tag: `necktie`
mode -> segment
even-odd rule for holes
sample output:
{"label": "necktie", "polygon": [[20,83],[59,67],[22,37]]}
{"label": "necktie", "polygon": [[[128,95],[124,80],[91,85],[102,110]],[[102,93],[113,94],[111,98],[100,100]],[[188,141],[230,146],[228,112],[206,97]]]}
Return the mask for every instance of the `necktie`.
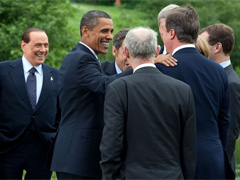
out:
{"label": "necktie", "polygon": [[36,78],[35,73],[36,69],[33,67],[29,70],[29,74],[27,78],[27,82],[26,85],[27,89],[30,102],[32,106],[33,111],[34,110],[36,105]]}

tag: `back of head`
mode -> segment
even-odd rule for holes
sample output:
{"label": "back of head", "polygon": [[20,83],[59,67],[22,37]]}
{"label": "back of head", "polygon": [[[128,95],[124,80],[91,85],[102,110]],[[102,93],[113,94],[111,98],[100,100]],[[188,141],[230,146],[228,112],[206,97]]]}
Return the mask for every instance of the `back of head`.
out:
{"label": "back of head", "polygon": [[179,7],[172,10],[170,14],[169,12],[166,18],[166,28],[169,33],[170,29],[174,29],[179,42],[184,43],[195,43],[197,39],[199,31],[200,24],[199,22],[199,18],[198,14],[195,9],[191,6],[186,6],[188,7]]}
{"label": "back of head", "polygon": [[171,12],[171,10],[175,9],[175,8],[179,7],[179,6],[175,4],[171,4],[167,6],[160,11],[158,15],[158,25],[160,25],[160,23],[161,19],[166,18],[167,14]]}
{"label": "back of head", "polygon": [[113,46],[115,46],[118,51],[120,47],[121,47],[122,43],[125,38],[127,33],[128,33],[129,29],[127,28],[121,30],[116,34],[115,35],[113,39]]}
{"label": "back of head", "polygon": [[199,52],[203,55],[208,58],[210,53],[209,47],[208,45],[208,41],[207,43],[206,39],[199,35],[197,39],[197,41],[195,45]]}
{"label": "back of head", "polygon": [[222,44],[223,51],[225,55],[231,55],[232,51],[234,47],[235,37],[234,38],[234,33],[232,28],[224,24],[216,24],[205,27],[201,30],[200,34],[204,32],[206,32],[209,34],[208,41],[209,45],[213,46],[214,45],[219,42]]}
{"label": "back of head", "polygon": [[126,36],[125,41],[125,45],[127,48],[130,54],[133,58],[137,58],[139,60],[143,60],[154,61],[154,58],[156,54],[157,48],[157,33],[148,27],[144,27],[140,26],[129,30],[129,31]]}
{"label": "back of head", "polygon": [[89,29],[91,30],[96,26],[98,25],[98,19],[100,18],[104,18],[111,19],[110,15],[103,11],[99,10],[91,10],[89,11],[85,14],[83,16],[80,23],[80,35],[82,36],[81,30],[83,26],[85,26]]}

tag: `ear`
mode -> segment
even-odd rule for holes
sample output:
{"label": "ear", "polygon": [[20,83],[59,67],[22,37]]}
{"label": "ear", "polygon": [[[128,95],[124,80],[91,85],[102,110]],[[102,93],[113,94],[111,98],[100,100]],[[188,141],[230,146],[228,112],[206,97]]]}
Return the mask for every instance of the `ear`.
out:
{"label": "ear", "polygon": [[219,41],[215,46],[215,53],[218,53],[222,51],[222,45]]}
{"label": "ear", "polygon": [[160,51],[161,47],[160,45],[157,45],[157,48],[155,58],[158,56]]}
{"label": "ear", "polygon": [[23,52],[24,54],[25,52],[25,47],[27,43],[23,41],[21,41],[21,48]]}
{"label": "ear", "polygon": [[130,58],[130,54],[127,48],[125,46],[124,48],[124,52],[126,56],[127,60],[128,59]]}
{"label": "ear", "polygon": [[89,29],[85,26],[84,25],[81,29],[82,36],[87,36],[88,34]]}
{"label": "ear", "polygon": [[170,29],[170,33],[169,31],[170,35],[170,38],[173,39],[175,38],[176,34],[174,29]]}
{"label": "ear", "polygon": [[112,53],[115,57],[117,53],[117,50],[115,46],[112,46]]}

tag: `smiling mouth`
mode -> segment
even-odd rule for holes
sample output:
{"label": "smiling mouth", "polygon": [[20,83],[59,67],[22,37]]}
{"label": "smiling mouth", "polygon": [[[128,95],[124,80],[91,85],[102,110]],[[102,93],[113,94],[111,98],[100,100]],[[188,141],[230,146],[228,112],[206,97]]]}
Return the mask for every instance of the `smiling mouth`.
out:
{"label": "smiling mouth", "polygon": [[44,58],[45,56],[45,54],[36,54],[37,57]]}
{"label": "smiling mouth", "polygon": [[108,48],[109,47],[109,43],[102,43],[105,48]]}

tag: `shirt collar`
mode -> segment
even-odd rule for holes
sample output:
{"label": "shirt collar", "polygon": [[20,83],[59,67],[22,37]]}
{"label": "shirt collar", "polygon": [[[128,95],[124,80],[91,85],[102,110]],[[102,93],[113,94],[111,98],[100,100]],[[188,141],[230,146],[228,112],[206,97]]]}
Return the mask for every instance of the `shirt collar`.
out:
{"label": "shirt collar", "polygon": [[120,74],[122,71],[118,66],[116,63],[116,60],[115,62],[115,67],[117,74]]}
{"label": "shirt collar", "polygon": [[152,63],[145,63],[143,64],[142,64],[138,66],[134,69],[133,73],[137,70],[144,67],[155,67],[156,69],[156,66]]}
{"label": "shirt collar", "polygon": [[23,68],[25,74],[29,72],[29,71],[32,67],[36,67],[35,68],[40,75],[42,74],[41,68],[42,70],[42,64],[41,64],[37,66],[33,66],[24,56],[23,54],[22,58]]}
{"label": "shirt collar", "polygon": [[219,64],[223,67],[224,68],[225,68],[231,64],[231,62],[232,61],[228,60],[226,61],[225,61]]}
{"label": "shirt collar", "polygon": [[193,44],[184,44],[186,45],[182,45],[178,47],[175,49],[174,50],[172,54],[172,56],[178,51],[181,49],[186,48],[190,48],[188,47],[195,48],[195,45]]}
{"label": "shirt collar", "polygon": [[89,46],[82,42],[78,42],[88,48],[93,54],[96,58],[97,59],[98,59],[97,54],[96,55],[95,51],[92,50]]}

